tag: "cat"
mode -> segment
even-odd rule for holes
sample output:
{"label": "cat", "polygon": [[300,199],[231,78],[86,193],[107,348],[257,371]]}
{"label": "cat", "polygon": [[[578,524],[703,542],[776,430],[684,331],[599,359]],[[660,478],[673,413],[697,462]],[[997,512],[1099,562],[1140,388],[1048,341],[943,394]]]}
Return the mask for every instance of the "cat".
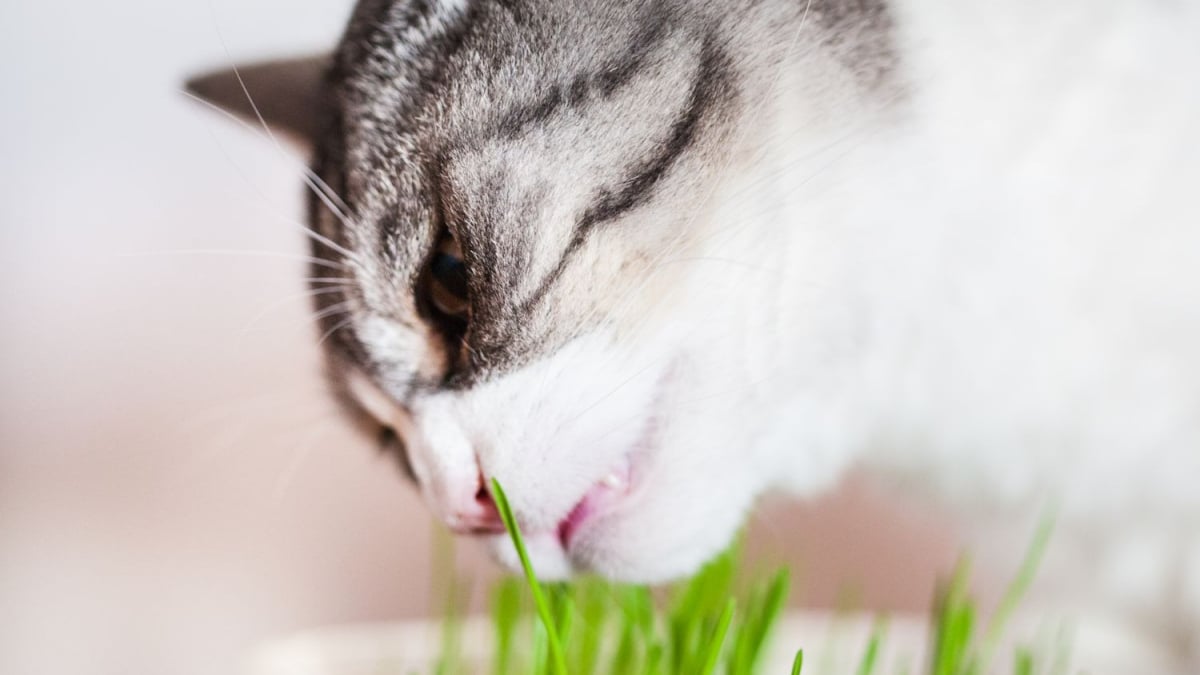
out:
{"label": "cat", "polygon": [[1200,181],[1200,9],[1185,3],[1091,0],[931,3],[895,0],[360,0],[334,54],[241,69],[256,112],[227,72],[193,80],[195,92],[304,138],[315,150],[309,182],[317,317],[334,390],[350,414],[395,454],[435,514],[453,530],[486,541],[509,566],[516,562],[487,487],[492,477],[504,484],[540,575],[551,578],[586,572],[651,583],[685,575],[728,544],[759,497],[772,491],[807,497],[832,489],[851,467],[945,504],[964,520],[1008,528],[1053,502],[1064,588],[1153,632],[1195,668],[1200,611],[1200,213],[1194,201]]}

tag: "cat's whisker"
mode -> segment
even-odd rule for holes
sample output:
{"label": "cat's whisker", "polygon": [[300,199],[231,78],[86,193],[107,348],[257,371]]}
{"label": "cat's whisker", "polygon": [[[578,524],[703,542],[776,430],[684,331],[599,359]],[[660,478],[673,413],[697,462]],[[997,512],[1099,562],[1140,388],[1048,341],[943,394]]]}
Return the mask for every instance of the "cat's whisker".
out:
{"label": "cat's whisker", "polygon": [[265,391],[237,396],[215,402],[211,405],[188,411],[187,417],[177,420],[173,425],[182,429],[203,428],[217,426],[221,418],[237,411],[252,407],[278,403],[278,399],[300,395],[318,394],[325,391],[327,386],[320,382],[310,390],[298,390],[295,386],[275,387]]}
{"label": "cat's whisker", "polygon": [[[641,295],[641,291],[645,289],[659,271],[658,262],[664,259],[674,247],[685,239],[685,233],[684,228],[680,228],[652,259],[647,266],[648,272],[643,278],[622,296],[619,302],[611,313],[611,316],[619,320],[633,305]],[[602,310],[597,305],[585,313],[578,323],[584,324],[589,323],[597,318]],[[574,359],[569,359],[564,369],[574,364]],[[642,317],[643,323],[647,317]]]}
{"label": "cat's whisker", "polygon": [[597,398],[577,413],[566,419],[563,424],[565,426],[576,421],[581,418],[587,413],[593,410],[611,396],[615,394],[629,384],[645,374],[658,363],[657,362],[646,365],[637,370],[631,375],[621,382]]}
{"label": "cat's whisker", "polygon": [[309,290],[326,289],[341,289],[342,291],[349,292],[356,288],[356,285],[352,283],[334,282],[322,282],[317,281],[308,283]]}
{"label": "cat's whisker", "polygon": [[[641,284],[633,289],[625,298],[625,302],[613,311],[612,315],[622,322],[628,322],[628,313],[633,310],[634,303],[641,295],[641,289],[653,282],[653,276],[675,262],[671,260],[666,260],[654,266],[651,272],[643,279]],[[753,265],[730,259],[707,259],[703,257],[699,257],[692,260],[684,259],[676,259],[681,262],[686,261],[693,262],[707,260],[742,266],[763,273],[782,273],[777,269]],[[653,312],[642,312],[637,318],[634,327],[650,323]],[[625,359],[627,355],[612,353],[608,359],[613,363],[618,363]],[[708,329],[697,326],[693,334],[699,333]],[[663,303],[670,300],[662,299]],[[650,368],[653,364],[645,368]]]}
{"label": "cat's whisker", "polygon": [[328,331],[321,335],[317,341],[316,346],[320,347],[328,339],[337,332],[351,325],[354,320],[354,316],[349,316],[328,330]]}
{"label": "cat's whisker", "polygon": [[[813,161],[838,149],[848,142],[856,140],[861,142],[848,150],[833,156],[832,160],[821,166],[806,179],[789,187],[793,192],[803,187],[807,182],[827,169],[867,139],[867,135],[872,131],[866,124],[861,124],[828,143],[807,154],[778,164],[774,173],[769,173],[739,187],[739,189],[731,193],[727,197],[731,204],[741,203],[739,199],[748,199],[754,196],[752,191],[767,182],[787,174],[789,170]],[[794,132],[796,136],[803,132]]]}
{"label": "cat's whisker", "polygon": [[[277,211],[274,215],[285,222],[301,230],[305,235],[326,246],[353,262],[360,263],[357,254],[300,222]],[[217,141],[216,145],[229,162],[244,180],[265,203],[271,204],[270,200],[257,186],[225,150],[223,145]],[[184,94],[231,119],[256,134],[258,132],[238,117],[183,89]],[[352,227],[352,222],[342,216],[341,222],[348,227]]]}
{"label": "cat's whisker", "polygon": [[[870,138],[860,130],[856,132],[848,134],[818,151],[784,164],[783,168],[792,167],[811,162],[819,156],[841,148],[838,153],[828,158],[804,177],[795,181],[783,195],[793,197],[807,186],[814,180],[830,170],[840,161],[846,158]],[[741,212],[744,217],[739,224],[718,231],[717,234],[726,234],[726,241],[756,220],[750,216],[755,216],[777,206],[773,204],[768,204],[762,207]],[[753,188],[760,186],[771,177],[766,177],[744,186],[730,195],[730,204],[738,205],[754,198]],[[851,141],[855,142],[848,147],[842,148],[845,144]]]}
{"label": "cat's whisker", "polygon": [[[210,0],[208,5],[217,37],[241,89],[264,132],[274,145],[278,153],[286,158],[290,158],[269,126],[248,89],[238,67],[233,59],[220,26],[215,7]],[[343,224],[350,226],[351,222],[346,213],[349,209],[345,201],[318,176],[308,168],[304,167],[304,182]],[[336,198],[337,204],[333,203]]]}
{"label": "cat's whisker", "polygon": [[338,284],[348,287],[352,287],[355,285],[353,280],[347,277],[306,277],[302,279],[305,283]]}
{"label": "cat's whisker", "polygon": [[[179,420],[174,426],[192,437],[203,431],[213,432],[205,442],[195,445],[193,450],[185,454],[180,466],[186,473],[194,472],[201,465],[226,456],[230,450],[239,446],[239,442],[253,424],[259,424],[264,416],[275,411],[286,411],[292,414],[302,415],[301,419],[310,419],[312,410],[317,407],[329,413],[336,412],[327,397],[323,396],[324,386],[309,391],[292,388],[282,388],[255,395],[239,397],[207,407],[185,419]],[[287,400],[293,401],[285,406],[280,403]],[[295,425],[288,424],[289,429]]]}
{"label": "cat's whisker", "polygon": [[322,288],[312,289],[287,295],[269,303],[265,306],[253,317],[248,321],[242,331],[244,332],[248,331],[264,317],[272,311],[290,302],[302,299],[308,299],[327,294],[334,293],[344,292],[345,288],[341,286],[331,286]]}
{"label": "cat's whisker", "polygon": [[746,271],[762,273],[777,272],[780,270],[759,264],[750,263],[737,259],[712,256],[695,256],[691,257],[679,258],[664,260],[658,265],[661,267],[668,267],[674,265],[687,265],[695,263],[718,263],[732,267],[740,268]]}
{"label": "cat's whisker", "polygon": [[134,251],[115,254],[121,257],[141,257],[183,255],[203,255],[246,256],[275,258],[310,264],[337,270],[351,270],[346,265],[325,259],[302,255],[277,251],[260,251],[240,249],[175,249],[169,250]]}
{"label": "cat's whisker", "polygon": [[[268,136],[254,126],[232,113],[209,101],[185,89],[179,89],[180,93],[224,117],[255,136],[267,140],[274,140],[274,136]],[[309,180],[318,181],[318,185],[328,192],[329,199],[334,200],[344,205],[344,201],[318,176],[302,163],[294,159],[280,148],[286,162],[296,169],[300,170]],[[347,218],[340,210],[331,207],[331,211],[342,219],[344,223],[348,223]],[[308,189],[316,191],[319,197],[321,193],[312,184],[307,184]]]}
{"label": "cat's whisker", "polygon": [[276,480],[271,497],[272,502],[277,506],[282,505],[283,499],[298,473],[301,466],[312,454],[316,448],[319,440],[329,433],[332,427],[328,424],[331,414],[313,421],[315,423],[309,425],[309,431],[305,440],[291,451],[289,460]]}
{"label": "cat's whisker", "polygon": [[361,265],[361,261],[356,253],[312,229],[297,222],[294,222],[308,237],[326,246],[351,261]]}
{"label": "cat's whisker", "polygon": [[347,301],[336,303],[314,313],[310,318],[319,320],[342,313],[347,313],[353,306],[353,301]]}

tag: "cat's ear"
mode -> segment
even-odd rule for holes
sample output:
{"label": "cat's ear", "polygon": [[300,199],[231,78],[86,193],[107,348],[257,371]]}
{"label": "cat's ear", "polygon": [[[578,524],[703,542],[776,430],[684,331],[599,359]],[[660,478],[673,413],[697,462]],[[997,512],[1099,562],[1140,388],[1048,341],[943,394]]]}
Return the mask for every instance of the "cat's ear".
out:
{"label": "cat's ear", "polygon": [[285,131],[301,142],[312,143],[316,140],[324,115],[321,107],[324,103],[323,81],[332,56],[326,54],[248,64],[198,75],[188,79],[186,89],[194,95],[246,120],[257,127],[259,122],[254,110],[255,106],[271,129]]}

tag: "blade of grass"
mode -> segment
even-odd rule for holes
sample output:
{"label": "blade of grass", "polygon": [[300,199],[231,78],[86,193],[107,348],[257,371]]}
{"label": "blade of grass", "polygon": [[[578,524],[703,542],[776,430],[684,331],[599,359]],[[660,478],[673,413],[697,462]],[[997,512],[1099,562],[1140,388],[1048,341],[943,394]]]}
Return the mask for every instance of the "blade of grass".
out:
{"label": "blade of grass", "polygon": [[664,671],[664,662],[666,659],[662,653],[663,648],[659,642],[648,647],[646,654],[646,670],[643,671],[648,675],[661,675]]}
{"label": "blade of grass", "polygon": [[1009,621],[1016,608],[1030,587],[1043,558],[1054,528],[1054,519],[1046,515],[1040,523],[1028,548],[1017,574],[1007,588],[998,606],[991,619],[984,637],[979,663],[984,669],[990,664]]}
{"label": "blade of grass", "polygon": [[497,585],[492,594],[492,617],[496,644],[493,659],[493,675],[506,675],[512,671],[512,651],[513,639],[521,612],[521,597],[518,582],[515,578],[506,578]]}
{"label": "blade of grass", "polygon": [[553,614],[530,562],[525,545],[506,495],[497,479],[493,478],[491,482],[497,508],[515,546],[538,612],[545,629],[551,660],[557,675],[568,675],[564,651],[555,626]]}
{"label": "blade of grass", "polygon": [[644,671],[648,666],[649,652],[653,646],[662,647],[656,636],[655,627],[654,605],[649,589],[639,586],[624,587],[617,596],[621,607],[622,631],[616,657],[610,670],[613,675],[624,675]]}
{"label": "blade of grass", "polygon": [[874,672],[878,657],[885,629],[885,625],[883,621],[877,621],[873,629],[858,670],[858,675],[870,675]]}
{"label": "blade of grass", "polygon": [[717,667],[727,633],[735,612],[735,602],[734,598],[729,598],[718,622],[716,630],[711,639],[711,643],[700,675],[712,675]]}
{"label": "blade of grass", "polygon": [[730,548],[708,563],[689,581],[685,584],[668,617],[669,641],[669,662],[672,672],[681,673],[693,670],[698,664],[691,662],[701,651],[713,620],[731,595],[736,562],[734,549]]}
{"label": "blade of grass", "polygon": [[435,564],[435,576],[433,582],[435,593],[441,595],[443,601],[439,657],[434,670],[436,675],[456,675],[462,670],[461,657],[461,639],[462,617],[459,579],[455,572],[455,542],[446,531],[435,527],[433,544]]}
{"label": "blade of grass", "polygon": [[1034,659],[1031,651],[1026,648],[1018,648],[1014,665],[1014,675],[1033,675],[1034,669]]}
{"label": "blade of grass", "polygon": [[974,608],[967,595],[970,565],[967,559],[963,557],[959,562],[949,583],[939,589],[936,595],[934,614],[936,622],[934,636],[934,648],[932,652],[931,669],[933,675],[960,675],[967,652],[974,622]]}
{"label": "blade of grass", "polygon": [[534,622],[533,626],[534,636],[534,640],[532,656],[533,660],[531,671],[532,675],[547,675],[551,672],[548,646],[547,631],[545,625],[540,622]]}
{"label": "blade of grass", "polygon": [[606,583],[594,578],[587,578],[576,586],[579,611],[578,624],[579,638],[567,645],[572,672],[581,675],[592,675],[595,671],[599,658],[607,624],[609,605],[607,591],[609,587]]}
{"label": "blade of grass", "polygon": [[799,649],[796,653],[792,667],[791,675],[801,675],[804,661],[804,649]]}
{"label": "blade of grass", "polygon": [[790,571],[786,568],[782,568],[774,574],[763,593],[751,592],[752,604],[748,609],[741,628],[736,638],[730,670],[731,675],[750,675],[754,670],[772,628],[777,622],[787,601],[790,588]]}

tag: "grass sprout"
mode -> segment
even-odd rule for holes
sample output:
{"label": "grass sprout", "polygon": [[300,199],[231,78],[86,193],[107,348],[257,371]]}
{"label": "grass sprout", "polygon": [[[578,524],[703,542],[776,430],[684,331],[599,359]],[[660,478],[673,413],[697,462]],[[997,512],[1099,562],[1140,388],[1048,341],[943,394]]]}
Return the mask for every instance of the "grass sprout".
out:
{"label": "grass sprout", "polygon": [[[503,579],[492,589],[490,610],[494,644],[489,673],[496,675],[750,675],[764,673],[764,656],[788,601],[791,585],[790,572],[785,568],[748,578],[740,570],[739,544],[715,558],[690,579],[660,590],[586,577],[566,583],[544,583],[537,577],[509,502],[500,483],[492,479],[493,497],[519,557],[524,577]],[[923,675],[999,675],[994,662],[1014,612],[1032,582],[1052,532],[1049,517],[1039,527],[1018,572],[990,617],[982,617],[977,601],[970,595],[970,561],[962,558],[949,579],[938,585],[933,605]],[[871,631],[854,671],[860,675],[894,675],[917,672],[907,666],[890,671],[882,665],[888,624],[880,618]],[[1014,675],[1039,675],[1057,672],[1032,649],[1020,644],[1010,656]],[[436,663],[438,675],[478,673],[455,654],[443,653]],[[449,612],[443,632],[443,652],[458,649],[461,617]],[[805,650],[799,649],[791,663],[791,675],[804,675]]]}

